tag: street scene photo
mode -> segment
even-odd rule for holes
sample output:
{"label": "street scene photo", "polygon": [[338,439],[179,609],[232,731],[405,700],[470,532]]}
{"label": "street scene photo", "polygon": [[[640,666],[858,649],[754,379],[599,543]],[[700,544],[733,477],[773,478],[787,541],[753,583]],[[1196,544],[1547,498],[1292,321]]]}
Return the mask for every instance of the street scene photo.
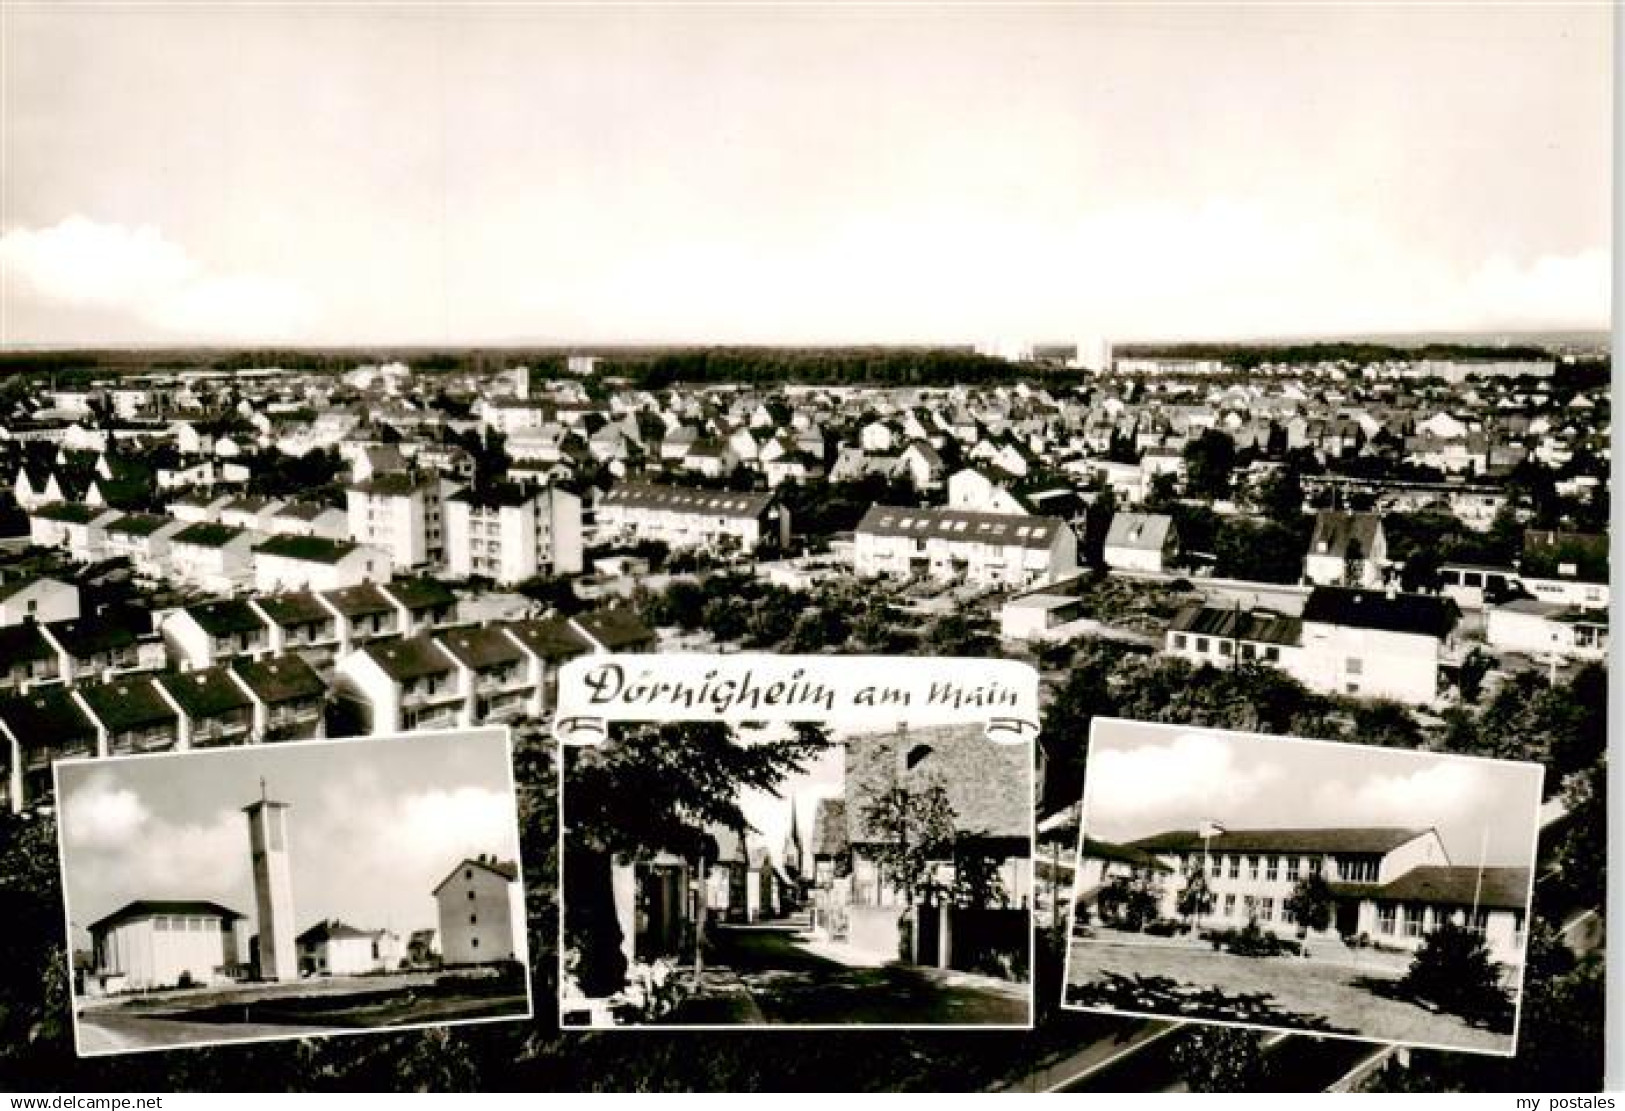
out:
{"label": "street scene photo", "polygon": [[61,763],[56,769],[62,806],[61,845],[78,1052],[86,1056],[227,1042],[530,1016],[525,930],[509,740],[504,728]]}
{"label": "street scene photo", "polygon": [[567,1026],[954,1026],[1027,1028],[1032,1022],[1031,866],[1033,745],[991,741],[980,725],[893,729],[832,736],[821,726],[739,731],[709,725],[621,727],[600,750],[571,750],[565,768],[564,964],[561,1022]]}
{"label": "street scene photo", "polygon": [[1541,806],[1543,769],[1538,765],[1097,718],[1077,854],[1065,999],[1066,1006],[1499,1054],[1513,1053],[1523,977],[1538,829],[1552,811]]}

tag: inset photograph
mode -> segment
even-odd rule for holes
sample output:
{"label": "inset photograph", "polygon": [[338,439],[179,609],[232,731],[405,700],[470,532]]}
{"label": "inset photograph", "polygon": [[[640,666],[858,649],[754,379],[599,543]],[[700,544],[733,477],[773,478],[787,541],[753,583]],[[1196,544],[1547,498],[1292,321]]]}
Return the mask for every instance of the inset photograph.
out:
{"label": "inset photograph", "polygon": [[508,730],[486,728],[57,763],[56,779],[77,1050],[83,1056],[256,1040],[528,1017],[531,1011],[516,804]]}
{"label": "inset photograph", "polygon": [[1032,897],[1033,745],[991,742],[980,725],[893,730],[832,738],[817,726],[735,730],[708,724],[616,727],[601,746],[568,748],[563,775],[564,848],[561,1022],[568,1027],[1031,1027]]}
{"label": "inset photograph", "polygon": [[1505,1055],[1515,1051],[1544,769],[1537,764],[1096,718],[1092,732],[1076,870],[1064,1005],[1068,1007]]}

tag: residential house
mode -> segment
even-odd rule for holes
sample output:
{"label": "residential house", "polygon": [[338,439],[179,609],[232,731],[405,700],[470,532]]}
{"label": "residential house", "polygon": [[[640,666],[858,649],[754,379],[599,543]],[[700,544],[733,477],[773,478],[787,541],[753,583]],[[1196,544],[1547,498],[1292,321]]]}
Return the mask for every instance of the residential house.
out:
{"label": "residential house", "polygon": [[0,627],[18,625],[29,622],[52,622],[76,619],[80,613],[80,596],[78,586],[52,577],[24,576],[0,583]]}
{"label": "residential house", "polygon": [[108,558],[128,558],[136,574],[151,579],[162,579],[169,574],[172,537],[187,527],[187,522],[170,517],[144,513],[125,513],[105,526],[105,551]]}
{"label": "residential house", "polygon": [[254,550],[254,577],[256,589],[265,593],[294,590],[337,590],[366,582],[387,581],[392,572],[390,557],[382,549],[314,536],[278,535],[264,541]]}
{"label": "residential house", "polygon": [[454,660],[461,672],[460,685],[467,698],[462,719],[469,724],[503,721],[526,714],[534,703],[533,673],[530,658],[517,640],[500,627],[489,627],[448,630],[437,636],[438,645]]}
{"label": "residential house", "polygon": [[230,598],[196,603],[164,612],[157,619],[158,628],[171,659],[184,670],[207,668],[229,659],[240,656],[252,657],[275,650],[272,640],[272,629],[261,607],[249,601]]}
{"label": "residential house", "polygon": [[323,666],[331,662],[341,646],[338,624],[340,619],[314,592],[304,591],[249,599],[247,604],[262,617],[266,633],[266,646],[272,655],[296,653],[314,666]]}
{"label": "residential house", "polygon": [[402,631],[400,608],[377,584],[365,583],[358,586],[320,592],[317,597],[334,617],[339,640],[339,652],[343,654],[360,644],[380,638],[398,636]]}
{"label": "residential house", "polygon": [[1607,659],[1609,614],[1607,609],[1588,609],[1526,598],[1486,607],[1486,640],[1495,651],[1524,653],[1540,661],[1556,659],[1571,661],[1587,660],[1600,662]]}
{"label": "residential house", "polygon": [[289,654],[254,660],[239,658],[230,662],[231,674],[249,696],[253,706],[253,737],[256,743],[318,738],[325,735],[324,709],[329,689],[310,665],[297,655]]}
{"label": "residential house", "polygon": [[1387,544],[1381,516],[1377,514],[1334,511],[1322,511],[1317,513],[1304,566],[1304,575],[1307,582],[1323,585],[1372,587],[1382,583],[1386,568]]}
{"label": "residential house", "polygon": [[755,552],[765,549],[782,549],[788,544],[791,524],[788,510],[771,494],[709,490],[642,482],[620,482],[603,495],[596,506],[597,537],[604,542],[660,541],[672,548],[703,548],[724,551]]}
{"label": "residential house", "polygon": [[25,623],[21,625],[0,627],[0,691],[28,691],[38,686],[66,682],[57,648],[45,637],[38,623]]}
{"label": "residential house", "polygon": [[84,680],[105,680],[117,675],[160,668],[164,663],[162,647],[152,635],[151,619],[144,611],[129,609],[108,609],[95,616],[41,625],[40,630],[57,655],[59,675],[69,684]]}
{"label": "residential house", "polygon": [[1113,515],[1103,546],[1103,558],[1107,566],[1115,570],[1160,573],[1172,567],[1179,553],[1178,532],[1172,517],[1166,514],[1118,512]]}
{"label": "residential house", "polygon": [[172,750],[178,745],[180,737],[180,715],[147,677],[130,677],[111,683],[80,686],[73,693],[97,731],[97,756],[119,755]]}
{"label": "residential house", "polygon": [[452,967],[511,961],[526,964],[525,930],[527,921],[517,865],[483,855],[460,861],[432,891],[438,905],[441,951],[444,964]]}
{"label": "residential house", "polygon": [[347,519],[350,540],[387,551],[395,568],[400,571],[440,565],[445,559],[444,502],[458,487],[435,473],[383,474],[347,489]]}
{"label": "residential house", "polygon": [[926,578],[950,582],[961,582],[983,588],[1022,587],[1072,574],[1077,569],[1077,540],[1067,523],[1051,518],[876,505],[869,508],[854,535],[854,572],[861,577]]}
{"label": "residential house", "polygon": [[0,699],[0,731],[6,743],[7,795],[12,813],[51,803],[54,796],[53,760],[97,756],[98,737],[96,728],[68,687],[48,686]]}
{"label": "residential house", "polygon": [[211,593],[230,595],[251,584],[254,576],[253,552],[256,540],[255,533],[217,523],[193,523],[170,537],[169,574],[176,581]]}
{"label": "residential house", "polygon": [[83,562],[96,562],[106,557],[106,526],[119,517],[118,512],[77,503],[62,502],[41,505],[30,513],[30,541],[33,545],[63,549],[72,559]]}
{"label": "residential house", "polygon": [[374,932],[360,930],[336,919],[320,921],[296,937],[300,976],[358,976],[378,971],[380,967],[375,950]]}
{"label": "residential house", "polygon": [[386,734],[419,729],[449,728],[471,724],[467,712],[468,695],[459,664],[432,635],[370,642],[337,659],[333,692],[353,720],[357,734]]}
{"label": "residential house", "polygon": [[237,681],[228,665],[218,665],[184,673],[170,673],[157,676],[152,681],[158,692],[176,713],[179,721],[177,747],[181,750],[251,743],[254,738],[255,713],[253,700]]}
{"label": "residential house", "polygon": [[283,504],[272,513],[267,523],[267,531],[277,535],[316,537],[337,541],[349,539],[348,515],[344,509],[303,501],[290,501]]}

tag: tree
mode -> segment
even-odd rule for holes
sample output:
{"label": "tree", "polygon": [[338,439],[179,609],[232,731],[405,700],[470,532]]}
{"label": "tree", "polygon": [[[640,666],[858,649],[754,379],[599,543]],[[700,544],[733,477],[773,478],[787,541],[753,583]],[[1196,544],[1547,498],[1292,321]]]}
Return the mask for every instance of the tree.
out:
{"label": "tree", "polygon": [[1458,690],[1462,703],[1468,705],[1476,703],[1482,694],[1484,681],[1496,663],[1495,657],[1476,644],[1464,658],[1458,672]]}
{"label": "tree", "polygon": [[1512,1016],[1511,1000],[1500,984],[1501,969],[1491,958],[1485,941],[1477,932],[1448,919],[1425,936],[1400,984],[1402,989],[1443,1009],[1476,1023],[1497,1027],[1510,1024]]}
{"label": "tree", "polygon": [[1203,1027],[1183,1036],[1174,1049],[1174,1062],[1192,1092],[1244,1092],[1260,1088],[1269,1075],[1269,1060],[1262,1047],[1262,1034],[1233,1028]]}
{"label": "tree", "polygon": [[1214,541],[1215,571],[1220,576],[1266,582],[1295,583],[1301,577],[1303,541],[1300,522],[1298,531],[1273,522],[1256,522],[1241,518],[1230,518],[1219,525]]}
{"label": "tree", "polygon": [[714,825],[735,829],[749,826],[739,802],[750,791],[777,792],[785,777],[796,772],[829,743],[818,727],[798,727],[789,738],[743,745],[736,742],[730,727],[707,722],[624,727],[599,746],[566,749],[565,848],[571,859],[572,897],[566,909],[566,940],[580,952],[579,978],[590,992],[620,987],[625,967],[620,934],[607,882],[612,859],[641,859],[658,852],[677,853],[699,871],[716,850],[705,830]]}
{"label": "tree", "polygon": [[980,657],[992,654],[997,642],[984,615],[973,617],[961,611],[955,611],[938,618],[927,634],[925,647],[935,656]]}
{"label": "tree", "polygon": [[1176,899],[1176,909],[1182,917],[1198,925],[1202,916],[1211,912],[1215,903],[1215,897],[1208,882],[1206,869],[1202,861],[1198,860],[1190,863],[1187,867],[1182,888]]}
{"label": "tree", "polygon": [[1311,870],[1298,880],[1285,902],[1284,907],[1297,925],[1298,937],[1303,938],[1311,931],[1319,932],[1327,929],[1331,926],[1334,901],[1330,886],[1319,870]]}
{"label": "tree", "polygon": [[1298,470],[1288,464],[1272,471],[1261,481],[1255,503],[1262,514],[1270,521],[1289,527],[1296,527],[1301,523],[1305,500],[1305,494]]}
{"label": "tree", "polygon": [[1157,919],[1160,903],[1160,882],[1150,866],[1135,867],[1129,875],[1118,875],[1101,890],[1096,899],[1096,909],[1104,925],[1138,932]]}
{"label": "tree", "polygon": [[901,776],[887,787],[872,788],[861,804],[861,815],[870,842],[869,851],[881,875],[904,892],[906,906],[913,907],[921,896],[933,901],[940,893],[933,880],[937,863],[953,858],[957,836],[954,811],[945,783],[935,773],[916,777]]}
{"label": "tree", "polygon": [[1182,453],[1186,466],[1185,480],[1187,492],[1193,496],[1215,499],[1223,499],[1229,496],[1232,474],[1236,459],[1235,443],[1229,435],[1217,429],[1209,428],[1203,430],[1196,438],[1187,442]]}

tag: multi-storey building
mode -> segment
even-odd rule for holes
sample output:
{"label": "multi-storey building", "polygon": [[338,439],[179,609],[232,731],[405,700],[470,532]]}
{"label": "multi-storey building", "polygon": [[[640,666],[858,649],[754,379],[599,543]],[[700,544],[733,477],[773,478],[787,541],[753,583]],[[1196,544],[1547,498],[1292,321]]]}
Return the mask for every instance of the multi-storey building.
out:
{"label": "multi-storey building", "polygon": [[395,569],[400,570],[438,566],[445,560],[444,501],[458,487],[437,474],[380,474],[347,490],[347,515],[350,540],[387,551]]}
{"label": "multi-storey building", "polygon": [[514,584],[542,574],[578,574],[582,570],[583,556],[580,497],[555,485],[532,490],[513,485],[500,485],[477,490],[472,488],[457,492],[445,502],[446,561],[449,574],[458,578],[483,577],[500,584]]}

